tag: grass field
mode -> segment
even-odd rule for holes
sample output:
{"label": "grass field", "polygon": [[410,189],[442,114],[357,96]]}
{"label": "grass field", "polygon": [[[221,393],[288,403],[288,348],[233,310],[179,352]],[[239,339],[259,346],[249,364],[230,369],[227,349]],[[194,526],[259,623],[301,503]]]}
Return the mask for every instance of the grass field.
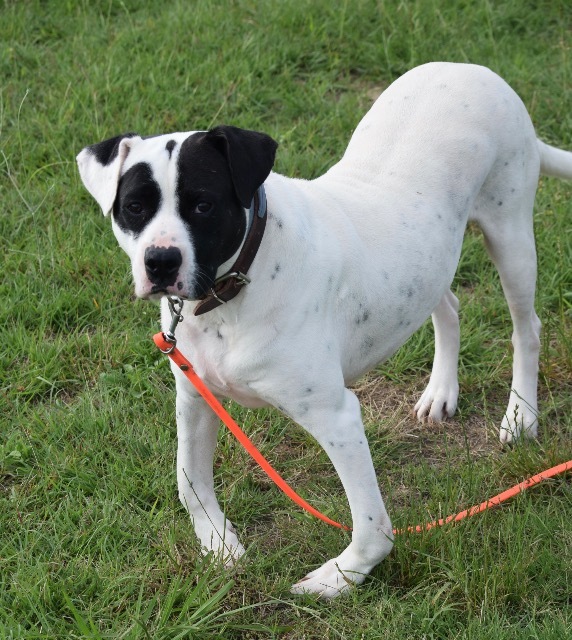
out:
{"label": "grass field", "polygon": [[[1,0],[0,11],[0,231],[4,253],[0,297],[0,638],[288,638],[563,640],[572,637],[572,492],[569,475],[547,482],[505,506],[454,527],[397,539],[394,551],[361,587],[331,604],[289,595],[289,585],[347,545],[346,535],[306,516],[277,491],[232,440],[222,431],[216,460],[217,491],[250,551],[237,571],[225,572],[202,557],[176,493],[173,385],[167,364],[149,339],[159,325],[155,306],[133,300],[128,261],[117,247],[109,225],[80,184],[73,158],[83,146],[127,130],[143,134],[205,128],[221,122],[266,131],[280,142],[276,171],[314,178],[339,158],[356,123],[380,91],[410,67],[433,59],[483,63],[501,74],[523,97],[542,139],[572,149],[572,11],[568,0],[437,1],[307,0],[150,1],[146,0]],[[429,375],[433,348],[431,324],[425,325],[394,357],[358,385],[380,485],[395,526],[399,527],[457,512],[545,468],[572,458],[572,185],[543,178],[535,214],[539,261],[537,309],[543,323],[540,383],[540,440],[503,451],[496,436],[511,384],[510,322],[498,280],[476,230],[470,228],[454,287],[462,310],[461,395],[458,416],[446,425],[417,425],[408,414]],[[283,475],[314,505],[336,519],[349,521],[349,510],[327,457],[305,433],[274,411],[251,412],[231,404],[231,411]]]}

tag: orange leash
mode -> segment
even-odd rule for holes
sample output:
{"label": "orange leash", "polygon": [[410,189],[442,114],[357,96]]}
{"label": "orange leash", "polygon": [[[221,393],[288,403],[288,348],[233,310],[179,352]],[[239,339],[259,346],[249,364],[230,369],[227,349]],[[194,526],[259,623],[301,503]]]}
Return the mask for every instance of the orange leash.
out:
{"label": "orange leash", "polygon": [[[174,302],[170,297],[169,303],[173,319],[170,330],[165,334],[161,332],[154,335],[153,339],[157,347],[164,353],[180,368],[191,383],[215,413],[229,429],[248,453],[259,465],[276,485],[293,501],[305,510],[328,524],[347,531],[351,531],[350,527],[339,523],[329,518],[310,505],[307,501],[297,494],[269,463],[195,372],[192,365],[176,347],[174,332],[177,324],[181,319],[182,300]],[[458,521],[481,512],[491,507],[496,506],[544,480],[572,469],[572,459],[542,472],[487,500],[479,505],[474,506],[457,514],[425,524],[408,527],[404,529],[394,529],[392,533],[397,534],[407,532],[422,532],[454,521]],[[174,309],[174,304],[180,304],[178,310]]]}
{"label": "orange leash", "polygon": [[407,527],[406,529],[394,530],[394,534],[406,532],[418,532],[427,531],[435,527],[441,526],[450,522],[455,522],[479,513],[491,507],[497,506],[521,492],[538,484],[542,481],[568,471],[572,470],[572,459],[535,475],[528,479],[481,503],[454,515],[425,524]]}

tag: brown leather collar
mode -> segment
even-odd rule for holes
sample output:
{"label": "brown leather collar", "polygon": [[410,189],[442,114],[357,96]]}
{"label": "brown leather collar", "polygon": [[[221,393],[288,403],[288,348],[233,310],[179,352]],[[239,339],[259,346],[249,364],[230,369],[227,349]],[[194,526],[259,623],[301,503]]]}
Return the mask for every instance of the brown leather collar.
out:
{"label": "brown leather collar", "polygon": [[246,275],[258,251],[263,235],[266,223],[267,213],[266,197],[263,185],[261,185],[254,196],[250,211],[250,225],[241,250],[236,260],[228,272],[216,279],[214,285],[195,307],[194,312],[195,316],[201,315],[233,299],[250,280]]}

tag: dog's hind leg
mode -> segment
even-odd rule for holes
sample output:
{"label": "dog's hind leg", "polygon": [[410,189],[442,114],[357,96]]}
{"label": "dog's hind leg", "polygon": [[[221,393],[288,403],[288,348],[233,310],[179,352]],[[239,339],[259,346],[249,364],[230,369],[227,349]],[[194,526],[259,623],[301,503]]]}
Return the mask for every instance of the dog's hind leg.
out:
{"label": "dog's hind leg", "polygon": [[533,437],[537,436],[537,386],[541,323],[534,309],[535,286],[537,273],[535,244],[532,226],[532,216],[530,212],[527,217],[520,216],[510,224],[499,224],[497,220],[493,224],[481,223],[485,238],[487,249],[498,270],[511,315],[513,326],[512,342],[514,349],[512,386],[508,406],[501,425],[500,434],[501,442],[508,443],[522,435]]}
{"label": "dog's hind leg", "polygon": [[347,590],[353,585],[362,583],[367,575],[390,551],[393,545],[392,527],[380,493],[361,417],[359,402],[355,395],[347,389],[333,391],[324,387],[322,393],[316,394],[311,405],[302,404],[291,412],[292,417],[311,433],[328,454],[339,476],[346,493],[351,511],[353,526],[351,543],[340,555],[330,560],[291,587],[293,593],[313,593],[325,598],[332,598]]}
{"label": "dog's hind leg", "polygon": [[419,420],[427,419],[437,422],[453,416],[456,410],[459,389],[458,382],[458,361],[460,345],[460,333],[458,313],[459,303],[457,297],[450,291],[446,291],[432,315],[435,335],[435,353],[432,371],[428,385],[413,410]]}

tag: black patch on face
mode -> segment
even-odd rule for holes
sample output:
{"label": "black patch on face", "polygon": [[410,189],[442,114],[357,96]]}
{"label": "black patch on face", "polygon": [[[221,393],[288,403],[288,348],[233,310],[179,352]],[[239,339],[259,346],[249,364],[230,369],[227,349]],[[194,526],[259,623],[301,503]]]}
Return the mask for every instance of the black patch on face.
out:
{"label": "black patch on face", "polygon": [[100,164],[106,166],[112,163],[115,158],[117,157],[119,145],[122,139],[133,137],[138,134],[132,133],[126,133],[90,146],[89,149],[96,159]]}
{"label": "black patch on face", "polygon": [[131,233],[136,237],[140,234],[159,209],[161,202],[161,191],[153,176],[151,168],[147,163],[138,163],[129,169],[119,180],[117,195],[113,208],[114,219],[120,228],[125,232]]}
{"label": "black patch on face", "polygon": [[173,151],[176,145],[176,141],[174,140],[169,140],[166,145],[166,149],[169,154],[169,158],[171,158],[172,154]]}
{"label": "black patch on face", "polygon": [[197,133],[188,137],[182,144],[178,159],[177,197],[180,215],[188,230],[194,246],[197,271],[193,296],[198,298],[212,287],[218,267],[234,255],[243,240],[246,230],[246,220],[243,209],[235,192],[228,162],[223,153],[210,141],[205,133]]}

